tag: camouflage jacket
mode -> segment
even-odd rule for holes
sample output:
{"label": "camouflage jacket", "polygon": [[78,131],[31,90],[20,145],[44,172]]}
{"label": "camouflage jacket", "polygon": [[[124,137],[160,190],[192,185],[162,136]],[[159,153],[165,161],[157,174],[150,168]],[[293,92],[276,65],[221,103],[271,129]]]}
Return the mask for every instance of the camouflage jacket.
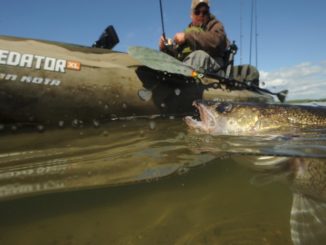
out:
{"label": "camouflage jacket", "polygon": [[[193,27],[191,23],[185,31],[185,38],[186,40],[185,47],[193,51],[198,50],[202,50],[206,52],[214,58],[220,57],[224,58],[227,49],[229,44],[224,28],[223,24],[212,15],[211,14],[209,22],[208,21],[207,25],[201,27],[202,31],[198,31],[198,27]],[[183,53],[186,52],[184,48]]]}

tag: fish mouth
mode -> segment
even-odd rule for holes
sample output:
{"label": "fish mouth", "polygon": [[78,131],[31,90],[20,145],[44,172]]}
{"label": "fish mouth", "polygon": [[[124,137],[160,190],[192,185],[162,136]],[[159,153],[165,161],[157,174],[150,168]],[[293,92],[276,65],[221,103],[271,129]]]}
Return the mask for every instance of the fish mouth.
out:
{"label": "fish mouth", "polygon": [[200,132],[209,133],[218,126],[217,125],[216,115],[213,115],[212,110],[210,110],[209,106],[207,106],[197,101],[194,101],[192,105],[199,111],[199,116],[200,120],[198,120],[190,116],[185,117],[185,121],[188,126],[192,129],[193,129],[197,132]]}

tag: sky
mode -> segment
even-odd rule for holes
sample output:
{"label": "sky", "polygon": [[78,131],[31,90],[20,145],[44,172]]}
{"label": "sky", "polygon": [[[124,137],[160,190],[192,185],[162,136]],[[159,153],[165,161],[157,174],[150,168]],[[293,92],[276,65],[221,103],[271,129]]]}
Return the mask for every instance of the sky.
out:
{"label": "sky", "polygon": [[[257,45],[253,35],[252,58],[252,64],[258,67],[261,73],[261,79],[267,88],[275,91],[285,88],[290,90],[289,99],[312,99],[325,98],[326,84],[326,12],[326,0],[257,0],[257,27],[253,34],[257,34]],[[58,0],[54,1],[40,0],[2,0],[0,20],[0,35],[5,35],[49,40],[91,46],[98,38],[104,29],[109,25],[114,25],[121,42],[113,49],[125,52],[129,46],[139,45],[156,49],[162,29],[159,4],[159,0]],[[234,40],[240,49],[237,54],[235,60],[236,64],[249,64],[251,21],[251,0],[211,0],[211,11],[224,25],[229,40]],[[191,0],[162,0],[163,7],[165,32],[167,36],[172,38],[176,32],[182,31],[190,21],[190,10]],[[257,47],[257,60],[255,51]]]}

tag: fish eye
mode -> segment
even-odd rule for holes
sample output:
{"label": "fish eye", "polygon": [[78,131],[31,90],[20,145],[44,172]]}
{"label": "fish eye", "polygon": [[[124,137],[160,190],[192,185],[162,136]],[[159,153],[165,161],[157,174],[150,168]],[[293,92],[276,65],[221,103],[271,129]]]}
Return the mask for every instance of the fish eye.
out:
{"label": "fish eye", "polygon": [[222,113],[226,113],[231,111],[233,107],[231,103],[224,102],[224,103],[219,104],[216,108],[217,112]]}

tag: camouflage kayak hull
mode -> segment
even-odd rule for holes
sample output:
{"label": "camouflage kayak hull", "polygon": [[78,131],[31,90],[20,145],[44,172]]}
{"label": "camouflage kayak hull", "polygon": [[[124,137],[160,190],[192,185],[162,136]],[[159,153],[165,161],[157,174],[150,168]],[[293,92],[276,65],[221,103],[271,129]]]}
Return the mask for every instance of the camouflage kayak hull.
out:
{"label": "camouflage kayak hull", "polygon": [[59,123],[80,120],[87,122],[98,120],[107,120],[125,117],[160,115],[185,115],[193,112],[192,102],[197,99],[215,99],[235,101],[254,101],[269,102],[274,99],[269,95],[245,90],[239,91],[229,91],[213,88],[209,88],[204,85],[180,76],[169,75],[144,67],[126,53],[96,48],[30,39],[0,36],[0,124],[26,124],[41,123],[55,125]]}

